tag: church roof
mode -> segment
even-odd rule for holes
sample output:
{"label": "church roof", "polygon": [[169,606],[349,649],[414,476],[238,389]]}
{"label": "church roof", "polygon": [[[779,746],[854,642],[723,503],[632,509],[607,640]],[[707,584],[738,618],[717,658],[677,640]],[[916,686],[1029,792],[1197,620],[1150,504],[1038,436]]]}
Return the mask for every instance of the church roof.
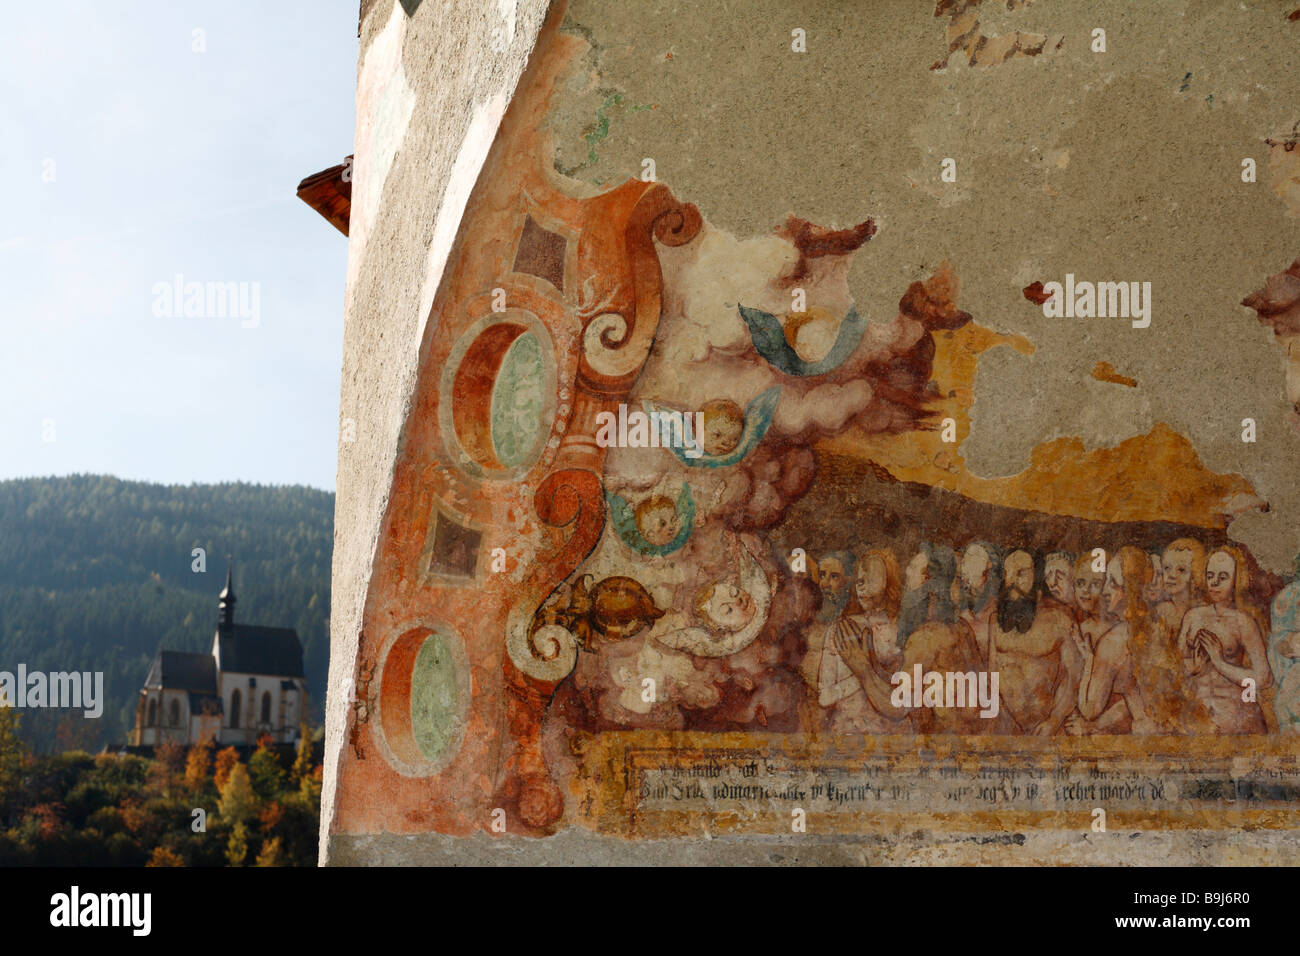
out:
{"label": "church roof", "polygon": [[235,624],[228,628],[219,628],[217,632],[218,655],[223,672],[231,672],[282,677],[304,677],[302,645],[294,629]]}
{"label": "church roof", "polygon": [[191,691],[206,694],[217,694],[217,683],[215,661],[211,654],[167,651],[160,650],[155,657],[144,686]]}

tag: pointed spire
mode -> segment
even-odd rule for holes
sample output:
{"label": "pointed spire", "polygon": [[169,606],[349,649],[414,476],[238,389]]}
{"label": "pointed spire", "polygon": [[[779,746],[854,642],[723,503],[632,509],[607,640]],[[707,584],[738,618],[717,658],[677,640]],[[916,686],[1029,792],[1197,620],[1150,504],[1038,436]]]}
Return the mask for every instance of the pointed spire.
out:
{"label": "pointed spire", "polygon": [[234,626],[234,610],[236,602],[236,598],[233,588],[233,557],[228,554],[228,567],[225,585],[219,596],[218,611],[218,626],[222,629],[227,629]]}

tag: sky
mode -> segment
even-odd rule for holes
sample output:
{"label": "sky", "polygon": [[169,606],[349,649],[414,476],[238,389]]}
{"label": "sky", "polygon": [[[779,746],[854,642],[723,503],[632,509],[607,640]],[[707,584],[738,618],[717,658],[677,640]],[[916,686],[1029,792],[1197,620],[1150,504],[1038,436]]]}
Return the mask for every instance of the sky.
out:
{"label": "sky", "polygon": [[[0,479],[93,472],[166,483],[241,481],[334,489],[347,239],[295,195],[301,178],[337,164],[353,150],[358,0],[181,0],[78,0],[8,5],[0,41],[0,171],[8,199],[0,221]],[[238,283],[241,309],[221,310],[217,292],[222,283]],[[168,301],[178,277],[190,301]]]}

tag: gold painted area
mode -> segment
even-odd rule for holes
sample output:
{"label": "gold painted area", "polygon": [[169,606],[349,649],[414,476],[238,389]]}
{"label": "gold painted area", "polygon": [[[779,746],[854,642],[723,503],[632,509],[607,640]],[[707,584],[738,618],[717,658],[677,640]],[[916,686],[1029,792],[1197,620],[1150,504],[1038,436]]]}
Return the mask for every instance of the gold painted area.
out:
{"label": "gold painted area", "polygon": [[937,334],[933,379],[941,398],[932,406],[936,424],[949,417],[956,423],[956,443],[944,443],[941,428],[899,435],[869,434],[856,430],[821,443],[818,449],[875,461],[897,479],[937,486],[982,502],[1106,522],[1169,521],[1213,529],[1225,528],[1230,517],[1262,504],[1250,482],[1240,475],[1219,474],[1207,469],[1189,441],[1162,422],[1145,434],[1130,438],[1112,447],[1087,450],[1081,438],[1067,437],[1044,442],[1033,450],[1028,469],[1006,478],[983,478],[969,472],[960,448],[969,431],[975,376],[981,353],[1004,345],[1031,356],[1035,347],[1022,335],[1003,335],[973,323],[956,331]]}

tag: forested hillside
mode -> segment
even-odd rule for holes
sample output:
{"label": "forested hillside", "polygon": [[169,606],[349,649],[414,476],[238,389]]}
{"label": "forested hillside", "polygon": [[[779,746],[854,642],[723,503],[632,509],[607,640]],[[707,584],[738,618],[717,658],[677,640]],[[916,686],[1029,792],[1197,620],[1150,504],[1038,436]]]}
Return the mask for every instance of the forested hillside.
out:
{"label": "forested hillside", "polygon": [[[303,644],[313,720],[320,721],[327,670],[333,494],[301,486],[279,487],[242,484],[171,486],[124,481],[108,476],[78,476],[0,481],[0,671],[12,671],[22,662],[32,671],[104,671],[106,699],[102,718],[93,721],[59,710],[24,711],[22,737],[36,750],[97,749],[105,743],[124,743],[133,723],[136,697],[157,648],[206,652],[211,646],[228,553],[234,556],[238,622],[295,628]],[[206,572],[195,571],[195,548],[205,550]]]}

